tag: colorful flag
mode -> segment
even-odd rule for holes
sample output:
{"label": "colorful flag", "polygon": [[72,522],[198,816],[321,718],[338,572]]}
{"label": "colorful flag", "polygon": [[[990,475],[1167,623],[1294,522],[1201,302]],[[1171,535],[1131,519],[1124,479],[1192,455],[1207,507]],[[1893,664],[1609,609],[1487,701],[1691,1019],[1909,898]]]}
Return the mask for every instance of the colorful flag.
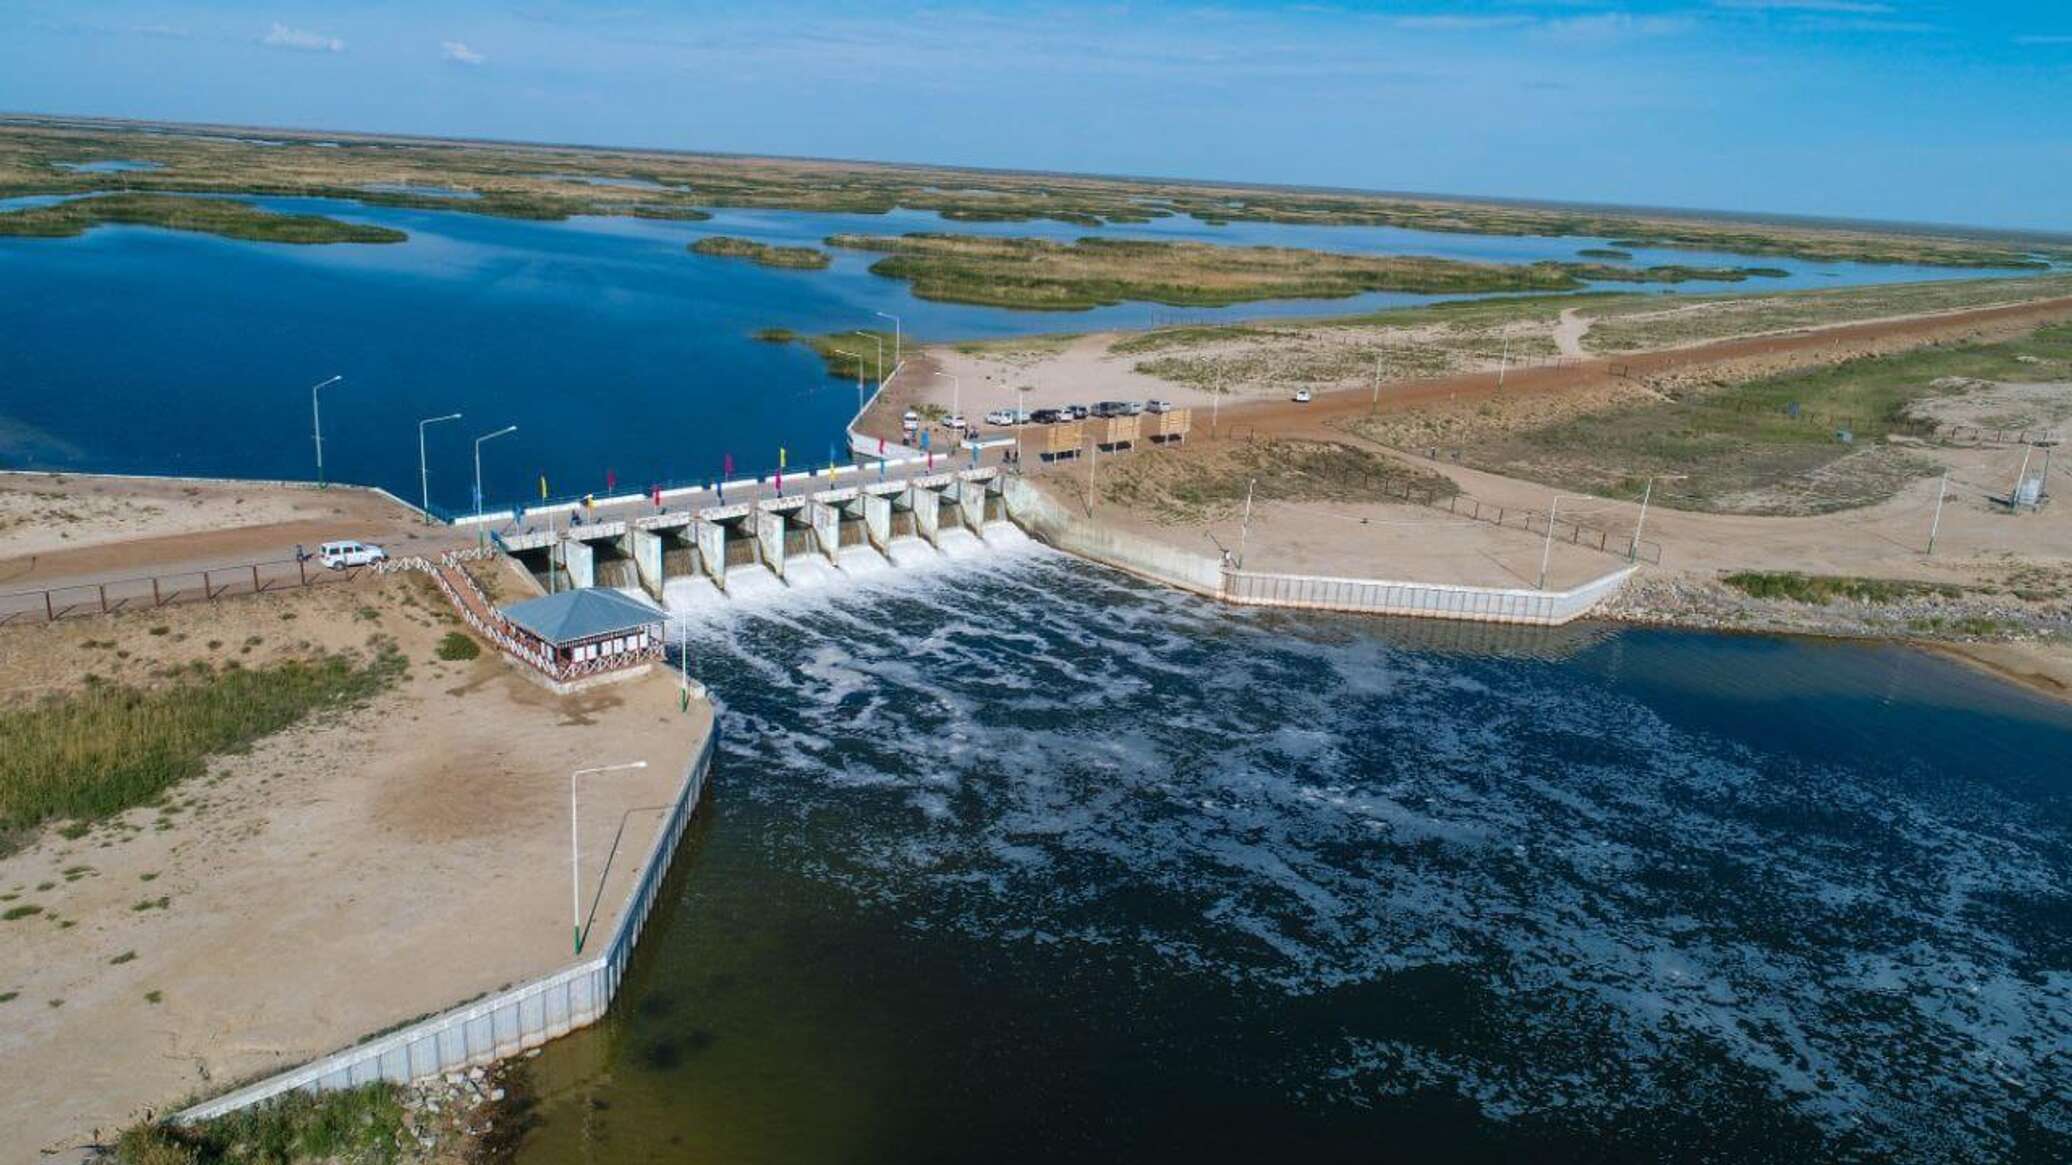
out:
{"label": "colorful flag", "polygon": [[614,471],[608,468],[606,475],[607,493],[611,492],[615,489],[616,483],[616,476]]}
{"label": "colorful flag", "polygon": [[546,500],[549,495],[548,479],[543,473],[539,479],[539,490],[541,499]]}

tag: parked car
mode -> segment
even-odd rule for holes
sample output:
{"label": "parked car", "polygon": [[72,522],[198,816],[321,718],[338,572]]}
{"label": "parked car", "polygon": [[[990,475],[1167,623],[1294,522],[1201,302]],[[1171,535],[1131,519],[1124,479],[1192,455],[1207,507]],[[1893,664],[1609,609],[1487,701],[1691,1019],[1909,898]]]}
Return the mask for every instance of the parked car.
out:
{"label": "parked car", "polygon": [[1088,406],[1081,404],[1075,404],[1062,411],[1069,411],[1073,419],[1086,419],[1090,414],[1090,410]]}
{"label": "parked car", "polygon": [[387,560],[388,556],[380,546],[355,541],[334,541],[321,544],[317,556],[318,560],[327,568],[335,570],[367,566]]}
{"label": "parked car", "polygon": [[919,428],[920,422],[919,414],[913,410],[909,409],[903,414],[902,427],[906,433],[912,434]]}
{"label": "parked car", "polygon": [[1123,402],[1124,411],[1121,415],[1136,416],[1146,411],[1146,402],[1137,401]]}
{"label": "parked car", "polygon": [[951,413],[941,419],[940,424],[943,428],[963,431],[968,427],[965,416],[960,413]]}
{"label": "parked car", "polygon": [[1297,389],[1292,399],[1297,403],[1310,403],[1312,399],[1312,393],[1308,388]]}
{"label": "parked car", "polygon": [[1036,409],[1029,417],[1030,422],[1036,424],[1053,424],[1068,418],[1061,415],[1058,409],[1050,408]]}
{"label": "parked car", "polygon": [[1156,414],[1170,413],[1174,407],[1171,402],[1163,400],[1152,400],[1145,402],[1145,411]]}
{"label": "parked car", "polygon": [[1128,415],[1128,406],[1127,402],[1111,401],[1101,401],[1092,406],[1091,415],[1095,417],[1107,418]]}
{"label": "parked car", "polygon": [[995,426],[1010,426],[1020,423],[1020,419],[1013,410],[1003,409],[997,409],[986,413],[984,419],[987,424]]}

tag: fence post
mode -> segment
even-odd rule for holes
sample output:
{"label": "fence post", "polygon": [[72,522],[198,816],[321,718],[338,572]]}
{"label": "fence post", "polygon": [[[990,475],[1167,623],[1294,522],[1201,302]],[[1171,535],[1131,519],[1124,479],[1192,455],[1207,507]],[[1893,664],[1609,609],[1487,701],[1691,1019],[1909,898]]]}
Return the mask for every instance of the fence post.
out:
{"label": "fence post", "polygon": [[203,570],[205,600],[212,601],[215,596],[213,589],[211,574],[208,570]]}
{"label": "fence post", "polygon": [[253,585],[253,594],[259,593],[261,589],[257,564],[255,563],[250,566]]}
{"label": "fence post", "polygon": [[160,595],[160,591],[159,580],[157,576],[152,577],[153,604],[155,608],[163,605]]}
{"label": "fence post", "polygon": [[55,622],[54,605],[52,599],[52,592],[47,590],[43,593],[46,601],[46,608],[47,622]]}
{"label": "fence post", "polygon": [[98,588],[99,592],[99,599],[101,612],[105,614],[108,613],[108,607],[105,584],[100,584]]}
{"label": "fence post", "polygon": [[306,587],[308,583],[306,568],[306,562],[302,557],[298,556],[297,560],[299,585]]}

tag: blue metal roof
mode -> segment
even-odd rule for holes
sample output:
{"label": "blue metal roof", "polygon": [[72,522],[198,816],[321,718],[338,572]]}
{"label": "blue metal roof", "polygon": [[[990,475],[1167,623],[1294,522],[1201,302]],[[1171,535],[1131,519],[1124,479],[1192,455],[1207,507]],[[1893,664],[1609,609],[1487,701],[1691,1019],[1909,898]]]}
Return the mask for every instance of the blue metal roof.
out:
{"label": "blue metal roof", "polygon": [[608,588],[584,588],[515,603],[500,609],[502,614],[513,623],[549,643],[562,645],[621,633],[666,621],[665,613],[653,605]]}

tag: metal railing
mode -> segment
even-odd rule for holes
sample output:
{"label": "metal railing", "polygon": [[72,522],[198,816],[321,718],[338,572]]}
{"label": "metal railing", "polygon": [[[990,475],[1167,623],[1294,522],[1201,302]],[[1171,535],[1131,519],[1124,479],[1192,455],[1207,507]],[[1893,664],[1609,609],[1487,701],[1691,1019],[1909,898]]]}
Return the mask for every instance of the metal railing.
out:
{"label": "metal railing", "polygon": [[287,558],[193,570],[0,593],[0,627],[16,621],[53,623],[66,618],[160,607],[349,581],[357,577],[364,568],[329,569],[305,559]]}

